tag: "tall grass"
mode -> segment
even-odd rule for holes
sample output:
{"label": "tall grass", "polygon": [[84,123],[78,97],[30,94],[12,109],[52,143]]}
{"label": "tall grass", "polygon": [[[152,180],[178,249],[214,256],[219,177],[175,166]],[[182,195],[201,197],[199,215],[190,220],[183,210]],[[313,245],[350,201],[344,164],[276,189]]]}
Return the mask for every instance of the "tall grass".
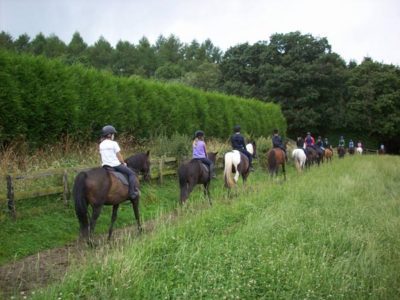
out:
{"label": "tall grass", "polygon": [[257,299],[261,298],[296,299],[302,298],[343,299],[394,299],[400,297],[400,234],[398,229],[400,224],[400,173],[398,169],[400,159],[396,157],[363,156],[343,159],[311,170],[298,177],[293,172],[287,182],[273,181],[262,171],[250,177],[249,186],[235,198],[227,199],[222,189],[214,191],[215,198],[213,207],[205,210],[197,210],[190,206],[179,213],[177,222],[165,221],[159,225],[154,234],[143,236],[140,240],[128,239],[114,249],[104,248],[77,262],[76,267],[70,270],[63,281],[37,293],[33,298],[42,299],[95,299]]}

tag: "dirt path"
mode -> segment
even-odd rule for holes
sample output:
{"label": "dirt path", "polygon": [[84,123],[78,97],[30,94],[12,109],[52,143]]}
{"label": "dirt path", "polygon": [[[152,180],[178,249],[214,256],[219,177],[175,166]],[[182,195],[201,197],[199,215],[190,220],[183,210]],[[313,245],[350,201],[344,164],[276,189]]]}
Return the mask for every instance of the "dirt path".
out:
{"label": "dirt path", "polygon": [[[62,247],[46,250],[0,267],[0,297],[9,297],[13,295],[27,295],[32,291],[50,284],[61,280],[73,261],[77,262],[77,258],[81,258],[89,252],[87,244],[83,242],[76,241]],[[115,241],[122,239],[129,235],[134,238],[138,236],[136,226],[130,226],[120,229],[114,230],[112,240]],[[144,234],[154,231],[155,222],[160,222],[160,220],[148,221],[143,225],[144,230]],[[107,242],[105,234],[95,236],[95,243],[100,247]],[[165,218],[175,219],[175,213],[171,213]]]}

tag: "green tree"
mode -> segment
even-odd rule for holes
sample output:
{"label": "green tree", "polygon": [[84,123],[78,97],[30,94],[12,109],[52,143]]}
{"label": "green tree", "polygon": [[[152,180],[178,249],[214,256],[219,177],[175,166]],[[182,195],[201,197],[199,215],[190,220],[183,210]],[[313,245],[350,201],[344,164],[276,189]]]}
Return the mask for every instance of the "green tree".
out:
{"label": "green tree", "polygon": [[67,59],[66,57],[67,62],[71,64],[76,63],[81,63],[85,65],[89,64],[88,63],[87,50],[88,47],[79,33],[80,32],[75,32],[70,42],[67,47]]}
{"label": "green tree", "polygon": [[96,43],[92,46],[88,48],[88,56],[90,64],[94,67],[98,69],[101,69],[112,70],[114,54],[114,50],[111,45],[105,38],[101,36]]}
{"label": "green tree", "polygon": [[20,53],[27,52],[29,52],[30,46],[30,37],[26,34],[22,34],[15,40],[14,45],[15,50]]}
{"label": "green tree", "polygon": [[12,36],[4,31],[1,31],[0,34],[0,48],[8,50],[13,50],[14,48],[13,40]]}

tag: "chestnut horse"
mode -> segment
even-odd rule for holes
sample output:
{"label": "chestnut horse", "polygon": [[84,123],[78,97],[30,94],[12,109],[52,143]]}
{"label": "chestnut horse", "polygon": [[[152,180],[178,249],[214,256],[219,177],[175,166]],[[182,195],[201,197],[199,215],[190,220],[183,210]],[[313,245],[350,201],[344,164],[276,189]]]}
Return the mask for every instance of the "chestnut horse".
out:
{"label": "chestnut horse", "polygon": [[286,157],[285,153],[282,149],[278,148],[273,148],[267,152],[267,155],[268,169],[271,176],[272,178],[274,174],[276,175],[278,174],[278,170],[280,165],[282,166],[282,170],[284,178],[284,180],[286,180],[286,176],[285,167]]}
{"label": "chestnut horse", "polygon": [[325,148],[323,156],[323,159],[327,160],[325,161],[330,161],[331,163],[333,155],[333,150],[330,148]]}

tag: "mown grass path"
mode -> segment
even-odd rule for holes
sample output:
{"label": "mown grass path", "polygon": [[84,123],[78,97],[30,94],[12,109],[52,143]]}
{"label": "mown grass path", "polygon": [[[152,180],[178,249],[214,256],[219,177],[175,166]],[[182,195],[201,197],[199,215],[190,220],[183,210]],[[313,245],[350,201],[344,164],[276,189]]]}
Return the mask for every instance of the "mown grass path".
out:
{"label": "mown grass path", "polygon": [[300,176],[292,172],[287,182],[277,181],[271,182],[266,174],[260,171],[251,176],[246,190],[240,191],[235,198],[227,199],[222,188],[214,187],[214,207],[199,209],[204,201],[198,192],[186,208],[178,211],[174,218],[168,218],[155,224],[153,232],[136,239],[128,236],[109,247],[103,247],[77,258],[62,282],[40,291],[36,291],[32,298],[45,299],[65,298],[128,299],[149,299],[172,298],[190,299],[207,298],[213,299],[224,298],[256,299],[263,298],[346,298],[399,298],[400,276],[398,270],[400,266],[400,234],[398,230],[400,223],[400,185],[399,157],[362,156],[337,160],[332,164],[313,169]]}

